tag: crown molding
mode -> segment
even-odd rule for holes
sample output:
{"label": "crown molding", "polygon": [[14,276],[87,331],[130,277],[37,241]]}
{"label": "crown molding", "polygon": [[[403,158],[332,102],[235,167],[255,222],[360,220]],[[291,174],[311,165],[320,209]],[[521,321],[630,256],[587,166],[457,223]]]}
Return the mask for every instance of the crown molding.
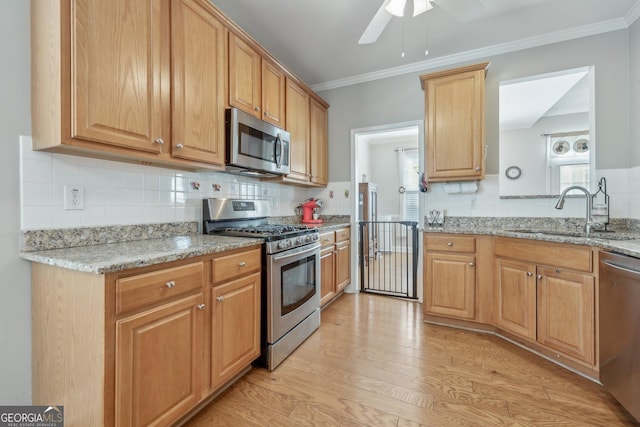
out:
{"label": "crown molding", "polygon": [[640,15],[640,0],[638,0],[625,17],[602,22],[549,33],[477,49],[467,51],[400,66],[321,83],[311,86],[312,90],[316,92],[334,89],[406,74],[426,71],[438,68],[513,52],[604,33],[628,28]]}
{"label": "crown molding", "polygon": [[636,2],[625,16],[625,20],[626,20],[628,26],[631,26],[639,17],[640,19],[640,0],[636,1]]}

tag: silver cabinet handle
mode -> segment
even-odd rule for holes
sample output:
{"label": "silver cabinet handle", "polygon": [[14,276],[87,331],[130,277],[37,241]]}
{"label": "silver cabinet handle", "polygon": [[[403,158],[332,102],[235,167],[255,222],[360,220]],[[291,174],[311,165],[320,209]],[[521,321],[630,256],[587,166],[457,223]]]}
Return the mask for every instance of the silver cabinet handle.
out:
{"label": "silver cabinet handle", "polygon": [[469,265],[469,266],[474,267],[475,265],[475,263],[474,262],[470,262]]}
{"label": "silver cabinet handle", "polygon": [[176,144],[176,148],[179,149],[183,149],[184,147],[185,146],[181,143],[177,143],[179,144]]}
{"label": "silver cabinet handle", "polygon": [[173,289],[175,286],[175,282],[173,281],[169,281],[166,283],[166,287],[169,289]]}
{"label": "silver cabinet handle", "polygon": [[452,242],[448,242],[447,245],[447,246],[452,247],[453,245],[453,243]]}
{"label": "silver cabinet handle", "polygon": [[161,145],[164,144],[164,140],[161,138],[157,138],[154,142]]}
{"label": "silver cabinet handle", "polygon": [[240,267],[244,267],[246,266],[246,262],[244,261],[242,261],[238,263],[239,268]]}
{"label": "silver cabinet handle", "polygon": [[197,309],[201,311],[205,309],[206,305],[204,304],[200,304],[196,307],[199,308]]}
{"label": "silver cabinet handle", "polygon": [[268,117],[269,116],[269,112],[265,111],[264,114],[265,117]]}
{"label": "silver cabinet handle", "polygon": [[476,168],[475,166],[475,171],[480,171],[481,169],[478,165]]}
{"label": "silver cabinet handle", "polygon": [[257,106],[255,106],[254,109],[256,112],[260,111],[260,108]]}
{"label": "silver cabinet handle", "polygon": [[217,300],[215,301],[222,302],[225,300],[224,296],[219,296],[215,299]]}
{"label": "silver cabinet handle", "polygon": [[539,274],[536,276],[538,280],[542,279],[544,277],[540,274]]}
{"label": "silver cabinet handle", "polygon": [[527,274],[527,276],[531,277],[533,274],[533,273],[528,271]]}

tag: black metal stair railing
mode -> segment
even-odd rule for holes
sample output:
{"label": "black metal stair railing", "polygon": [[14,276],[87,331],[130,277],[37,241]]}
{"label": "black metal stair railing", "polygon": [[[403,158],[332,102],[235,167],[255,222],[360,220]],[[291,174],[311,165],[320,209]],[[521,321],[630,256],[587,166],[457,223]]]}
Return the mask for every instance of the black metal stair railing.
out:
{"label": "black metal stair railing", "polygon": [[419,247],[417,221],[360,221],[359,226],[359,239],[358,243],[360,280],[360,291],[379,294],[413,299],[417,299],[417,274]]}

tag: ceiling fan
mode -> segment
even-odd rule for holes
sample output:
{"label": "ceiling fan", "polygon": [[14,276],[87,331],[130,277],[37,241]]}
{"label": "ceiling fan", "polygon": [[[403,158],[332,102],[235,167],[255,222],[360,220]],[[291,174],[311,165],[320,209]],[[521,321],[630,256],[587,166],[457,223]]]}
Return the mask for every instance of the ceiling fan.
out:
{"label": "ceiling fan", "polygon": [[[481,0],[413,0],[413,16],[415,17],[432,9],[434,3],[458,20],[466,22],[472,19],[483,10],[484,6]],[[403,17],[407,0],[384,0],[374,16],[363,33],[358,43],[361,44],[367,44],[374,43],[379,37],[393,16]]]}

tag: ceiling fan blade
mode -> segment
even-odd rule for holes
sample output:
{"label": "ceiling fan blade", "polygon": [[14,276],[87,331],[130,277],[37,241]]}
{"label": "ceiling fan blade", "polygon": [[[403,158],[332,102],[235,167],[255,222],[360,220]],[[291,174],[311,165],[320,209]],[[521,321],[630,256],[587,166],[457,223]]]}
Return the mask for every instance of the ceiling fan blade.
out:
{"label": "ceiling fan blade", "polygon": [[374,43],[379,37],[382,32],[390,21],[393,16],[388,12],[385,9],[388,4],[391,0],[384,0],[384,1],[364,31],[361,37],[358,42],[360,44],[367,44]]}
{"label": "ceiling fan blade", "polygon": [[431,0],[453,17],[459,21],[464,22],[468,22],[474,19],[484,11],[484,5],[481,0]]}

